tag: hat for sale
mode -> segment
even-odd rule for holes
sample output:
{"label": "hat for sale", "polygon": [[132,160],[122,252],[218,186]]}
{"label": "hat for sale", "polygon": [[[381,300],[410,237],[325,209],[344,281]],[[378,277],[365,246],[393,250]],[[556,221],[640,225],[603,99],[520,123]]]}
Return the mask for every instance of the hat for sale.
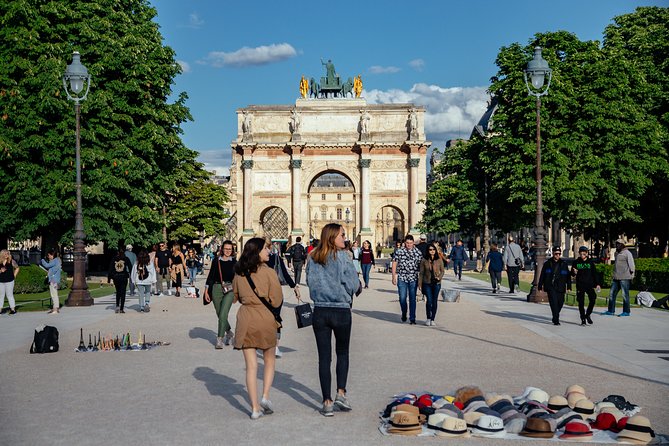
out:
{"label": "hat for sale", "polygon": [[580,421],[574,421],[567,423],[563,434],[558,437],[561,439],[568,440],[587,441],[592,439],[593,433],[588,424],[584,422]]}
{"label": "hat for sale", "polygon": [[596,403],[595,406],[595,413],[600,413],[605,408],[613,408],[617,407],[611,402],[599,401],[601,402]]}
{"label": "hat for sale", "polygon": [[530,392],[527,397],[528,402],[529,401],[534,401],[538,402],[542,404],[546,404],[548,402],[549,398],[549,397],[548,393],[540,389],[535,389]]}
{"label": "hat for sale", "polygon": [[535,387],[529,386],[528,385],[520,396],[513,397],[513,400],[515,404],[521,404],[527,401],[527,396],[534,390],[542,390]]}
{"label": "hat for sale", "polygon": [[547,406],[550,410],[557,411],[569,407],[567,399],[565,397],[558,395],[553,395],[548,400]]}
{"label": "hat for sale", "polygon": [[456,418],[464,419],[464,415],[462,411],[453,404],[451,403],[447,403],[436,409],[436,413],[442,413],[449,416]]}
{"label": "hat for sale", "polygon": [[585,390],[582,386],[577,384],[573,384],[568,387],[565,392],[565,396],[567,396],[571,393],[578,393],[584,395],[585,395]]}
{"label": "hat for sale", "polygon": [[423,431],[417,415],[411,414],[404,412],[397,412],[392,415],[390,420],[387,425],[387,431],[392,434],[407,435],[411,436],[419,434]]}
{"label": "hat for sale", "polygon": [[655,435],[648,418],[638,415],[636,415],[628,419],[624,429],[620,431],[617,436],[617,441],[631,442],[637,444],[646,444],[652,441]]}
{"label": "hat for sale", "polygon": [[440,412],[436,412],[428,417],[426,427],[429,429],[434,431],[439,429],[444,421],[449,415]]}
{"label": "hat for sale", "polygon": [[539,418],[528,418],[526,424],[524,428],[518,435],[529,437],[536,438],[553,438],[554,434],[551,425],[548,420]]}
{"label": "hat for sale", "polygon": [[493,438],[499,438],[504,437],[506,433],[504,428],[504,424],[501,418],[490,415],[484,415],[477,421],[476,426],[473,427],[471,432],[473,436]]}
{"label": "hat for sale", "polygon": [[576,392],[572,392],[567,395],[568,406],[574,408],[577,402],[583,399],[587,399],[587,398],[584,394]]}
{"label": "hat for sale", "polygon": [[594,406],[593,402],[587,399],[582,399],[577,401],[573,409],[577,413],[581,415],[584,420],[589,419],[595,419],[595,413]]}
{"label": "hat for sale", "polygon": [[411,414],[413,414],[417,416],[419,415],[419,408],[413,405],[404,403],[394,406],[391,410],[391,415],[396,412],[401,412]]}
{"label": "hat for sale", "polygon": [[617,421],[614,415],[610,413],[601,413],[597,415],[595,422],[591,423],[592,428],[600,430],[608,430],[617,431]]}
{"label": "hat for sale", "polygon": [[419,407],[417,408],[431,407],[433,402],[430,394],[423,394],[414,402],[414,406]]}
{"label": "hat for sale", "polygon": [[445,416],[445,417],[441,423],[441,425],[433,425],[433,430],[437,436],[444,437],[464,437],[462,438],[471,437],[467,427],[467,423],[462,419]]}
{"label": "hat for sale", "polygon": [[468,412],[464,413],[464,419],[468,427],[472,428],[475,427],[478,421],[484,414],[480,412],[474,411],[470,412]]}
{"label": "hat for sale", "polygon": [[616,421],[620,421],[621,419],[625,417],[625,414],[621,411],[615,407],[605,407],[601,409],[600,413],[608,413],[613,415],[616,419]]}
{"label": "hat for sale", "polygon": [[556,420],[556,429],[561,429],[565,427],[567,423],[574,421],[581,421],[583,420],[580,414],[575,412],[570,408],[566,407],[550,415]]}

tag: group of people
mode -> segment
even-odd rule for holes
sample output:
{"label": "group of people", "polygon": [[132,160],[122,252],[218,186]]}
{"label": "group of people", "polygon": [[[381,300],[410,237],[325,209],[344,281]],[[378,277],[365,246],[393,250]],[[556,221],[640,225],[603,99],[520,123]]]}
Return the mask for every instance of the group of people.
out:
{"label": "group of people", "polygon": [[[11,254],[8,250],[0,250],[0,296],[2,303],[1,309],[4,305],[5,297],[9,304],[9,315],[16,314],[16,304],[14,296],[14,291],[15,279],[19,273],[20,268],[16,261],[12,258]],[[48,314],[54,314],[59,313],[60,304],[58,294],[61,279],[62,263],[57,250],[50,250],[47,254],[46,259],[41,259],[41,265],[47,272],[46,282],[49,286],[50,296],[52,300],[52,308]]]}
{"label": "group of people", "polygon": [[[204,298],[207,303],[213,301],[219,322],[216,348],[232,344],[235,349],[242,351],[246,368],[246,384],[251,404],[251,419],[256,420],[263,416],[272,414],[274,410],[270,397],[282,321],[280,313],[283,302],[281,283],[275,266],[284,263],[277,253],[272,253],[270,241],[262,238],[252,238],[245,243],[241,255],[236,259],[231,241],[225,241],[213,261],[208,275]],[[352,322],[351,313],[353,296],[361,291],[362,287],[357,271],[346,249],[346,236],[342,225],[331,223],[323,228],[319,245],[301,260],[306,263],[307,282],[314,307],[312,325],[319,357],[318,371],[323,401],[320,413],[327,417],[333,416],[335,407],[343,411],[352,410],[346,392],[349,363],[349,348]],[[333,399],[330,365],[332,360],[332,335],[335,339],[336,365],[336,394]],[[258,393],[257,376],[258,364],[257,351],[261,352],[264,364],[262,394]],[[234,333],[228,320],[228,314],[233,303],[239,303]],[[292,260],[296,275],[302,268],[299,264],[301,256],[299,248],[292,251]],[[298,276],[291,286],[295,291],[297,301],[301,302]],[[298,265],[294,264],[297,252]]]}

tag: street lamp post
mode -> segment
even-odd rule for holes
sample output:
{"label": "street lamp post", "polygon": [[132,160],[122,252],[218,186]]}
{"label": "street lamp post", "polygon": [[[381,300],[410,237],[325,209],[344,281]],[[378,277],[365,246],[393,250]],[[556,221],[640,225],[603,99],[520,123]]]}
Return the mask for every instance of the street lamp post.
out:
{"label": "street lamp post", "polygon": [[[72,57],[72,63],[68,65],[63,77],[63,83],[68,99],[74,101],[75,105],[76,125],[76,207],[74,241],[74,271],[72,288],[65,302],[65,306],[89,306],[93,304],[93,300],[90,295],[86,281],[86,264],[85,235],[83,225],[81,189],[80,131],[80,102],[86,99],[90,86],[90,76],[86,67],[80,63],[80,54],[75,51]],[[85,86],[85,93],[81,94]]]}
{"label": "street lamp post", "polygon": [[528,62],[526,70],[524,72],[524,77],[529,95],[536,97],[536,175],[536,191],[537,199],[534,236],[536,263],[535,273],[532,288],[528,300],[534,302],[544,302],[548,299],[546,293],[538,290],[538,286],[546,253],[546,233],[543,214],[542,203],[542,194],[541,183],[542,181],[541,158],[540,118],[541,96],[548,94],[552,76],[552,72],[547,62],[542,56],[542,51],[541,47],[535,47],[533,59]]}
{"label": "street lamp post", "polygon": [[350,214],[350,209],[348,208],[347,207],[345,211],[345,215],[346,231],[348,235],[349,233],[349,240],[352,240],[351,235],[349,232]]}

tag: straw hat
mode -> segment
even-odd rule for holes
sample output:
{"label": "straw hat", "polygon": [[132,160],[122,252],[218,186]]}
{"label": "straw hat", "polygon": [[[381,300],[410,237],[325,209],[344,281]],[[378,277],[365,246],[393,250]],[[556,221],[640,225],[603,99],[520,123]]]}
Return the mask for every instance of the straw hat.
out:
{"label": "straw hat", "polygon": [[558,411],[567,407],[569,407],[567,399],[565,397],[558,395],[557,395],[550,397],[548,400],[547,406],[549,409],[554,411]]}
{"label": "straw hat", "polygon": [[581,386],[577,384],[573,384],[575,385],[571,385],[566,389],[565,396],[571,393],[579,393],[585,396],[585,389]]}
{"label": "straw hat", "polygon": [[540,418],[528,418],[525,427],[518,435],[529,437],[538,438],[553,438],[554,434],[551,425],[548,420]]}
{"label": "straw hat", "polygon": [[548,402],[549,398],[549,397],[548,393],[540,389],[535,389],[530,392],[527,397],[528,402],[529,401],[536,401],[542,404],[546,404]]}
{"label": "straw hat", "polygon": [[617,436],[617,440],[639,444],[648,444],[655,436],[653,429],[651,427],[650,421],[645,417],[638,415],[636,415],[628,419],[624,429],[620,431]]}
{"label": "straw hat", "polygon": [[587,399],[582,399],[577,401],[573,409],[577,413],[585,420],[588,419],[595,419],[595,414],[594,403]]}
{"label": "straw hat", "polygon": [[470,434],[467,428],[467,424],[464,420],[457,418],[450,417],[446,416],[443,420],[440,426],[434,426],[434,430],[436,435],[442,437],[470,437]]}
{"label": "straw hat", "polygon": [[473,427],[471,432],[473,436],[493,438],[500,438],[504,437],[506,433],[504,428],[504,424],[501,418],[489,415],[483,415],[477,422],[475,427]]}
{"label": "straw hat", "polygon": [[584,394],[576,392],[572,392],[568,394],[567,395],[567,400],[570,407],[574,408],[576,404],[579,400],[586,399],[586,397]]}
{"label": "straw hat", "polygon": [[393,413],[390,420],[386,426],[389,433],[395,434],[412,436],[420,434],[422,431],[418,416],[401,411]]}

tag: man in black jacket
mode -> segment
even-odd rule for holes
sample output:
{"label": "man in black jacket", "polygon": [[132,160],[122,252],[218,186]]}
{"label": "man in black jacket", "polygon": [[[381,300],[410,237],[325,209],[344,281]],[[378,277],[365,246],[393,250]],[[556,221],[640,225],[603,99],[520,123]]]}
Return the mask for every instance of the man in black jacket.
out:
{"label": "man in black jacket", "polygon": [[544,263],[540,280],[538,286],[539,291],[545,290],[548,295],[549,302],[552,314],[552,321],[554,325],[560,325],[559,319],[559,315],[564,303],[564,297],[567,288],[571,292],[571,279],[568,263],[561,258],[561,248],[557,246],[552,249],[553,256]]}
{"label": "man in black jacket", "polygon": [[[592,324],[591,316],[596,300],[596,292],[600,292],[601,288],[596,269],[596,264],[594,260],[588,257],[589,251],[586,246],[579,247],[579,258],[575,259],[572,264],[571,271],[572,276],[575,277],[577,299],[579,307],[579,311],[581,320],[581,325]],[[585,294],[588,294],[588,306],[586,312],[584,302]]]}

